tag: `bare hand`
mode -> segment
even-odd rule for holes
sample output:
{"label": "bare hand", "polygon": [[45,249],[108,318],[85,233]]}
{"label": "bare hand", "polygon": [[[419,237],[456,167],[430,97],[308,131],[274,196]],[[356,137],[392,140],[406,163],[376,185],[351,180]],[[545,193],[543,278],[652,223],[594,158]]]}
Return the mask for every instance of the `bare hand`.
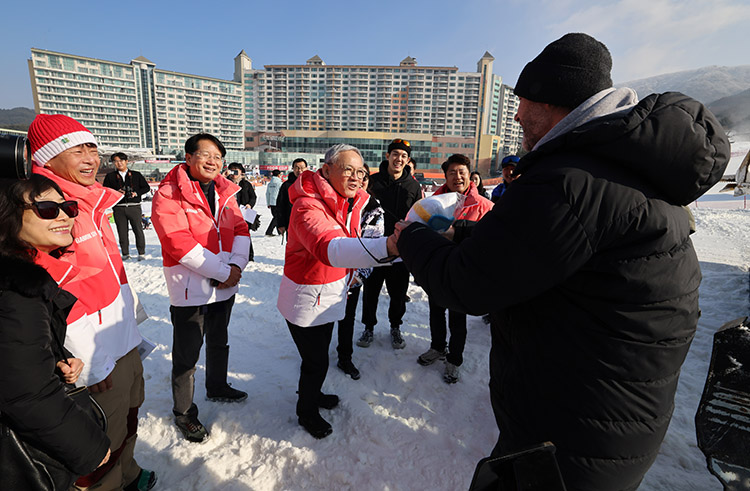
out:
{"label": "bare hand", "polygon": [[57,362],[57,367],[62,373],[65,383],[70,384],[74,384],[78,379],[85,364],[79,358],[69,358],[66,360]]}
{"label": "bare hand", "polygon": [[451,225],[448,229],[441,233],[442,237],[443,236],[449,240],[453,241],[453,240],[455,233],[455,228]]}
{"label": "bare hand", "polygon": [[217,289],[223,289],[232,287],[236,286],[239,282],[241,278],[242,274],[240,268],[236,265],[233,264],[229,266],[231,268],[230,272],[230,276],[223,282],[216,286]]}
{"label": "bare hand", "polygon": [[282,235],[286,232],[287,228],[285,227],[277,227],[277,229],[280,235]]}
{"label": "bare hand", "polygon": [[90,392],[94,393],[98,393],[105,392],[109,390],[113,387],[112,379],[110,374],[103,380],[98,383],[89,386]]}
{"label": "bare hand", "polygon": [[97,468],[107,463],[110,457],[111,452],[109,448],[104,458],[101,463],[97,466]]}
{"label": "bare hand", "polygon": [[398,240],[402,231],[413,222],[402,220],[395,224],[394,231],[392,235],[388,237],[387,244],[387,250],[389,255],[393,255],[398,256],[399,254],[398,250],[397,245]]}

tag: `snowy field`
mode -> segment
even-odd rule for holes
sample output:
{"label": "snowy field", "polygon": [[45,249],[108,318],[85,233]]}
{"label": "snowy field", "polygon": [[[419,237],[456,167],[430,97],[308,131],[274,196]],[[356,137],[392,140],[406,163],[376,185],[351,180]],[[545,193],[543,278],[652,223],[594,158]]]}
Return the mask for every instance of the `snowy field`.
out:
{"label": "snowy field", "polygon": [[[407,345],[404,350],[392,350],[386,320],[375,327],[375,342],[368,348],[355,347],[353,361],[362,371],[362,378],[355,382],[336,368],[336,332],[330,348],[331,365],[323,391],[340,395],[342,403],[332,411],[320,411],[335,429],[328,438],[318,441],[298,426],[295,415],[296,391],[300,359],[284,321],[275,307],[283,267],[284,249],[280,237],[264,237],[270,214],[264,200],[265,188],[258,189],[262,226],[253,236],[255,260],[244,270],[230,325],[229,381],[250,395],[243,404],[211,403],[205,400],[203,355],[196,376],[196,397],[201,419],[212,435],[204,445],[186,442],[173,424],[170,382],[172,327],[169,318],[169,303],[162,272],[159,242],[153,230],[146,231],[147,251],[145,262],[126,262],[128,276],[151,318],[140,326],[143,334],[158,346],[145,361],[146,399],[141,411],[136,457],[143,467],[157,471],[159,490],[341,490],[467,490],[477,461],[489,454],[498,436],[489,401],[488,378],[489,328],[477,317],[468,317],[468,334],[460,382],[449,386],[442,381],[442,362],[426,368],[416,364],[417,357],[429,347],[428,307],[426,294],[412,282],[408,292],[411,298],[402,328]],[[748,313],[748,266],[750,262],[750,211],[743,209],[745,200],[718,193],[719,186],[693,206],[698,231],[693,238],[702,265],[701,316],[697,334],[682,371],[673,420],[658,458],[643,482],[641,490],[721,490],[719,482],[707,471],[704,458],[696,444],[694,418],[705,381],[714,333],[723,323]],[[378,310],[379,319],[387,319],[388,298],[384,290]],[[733,160],[727,172],[734,172],[742,157]],[[363,326],[357,321],[355,337]]]}

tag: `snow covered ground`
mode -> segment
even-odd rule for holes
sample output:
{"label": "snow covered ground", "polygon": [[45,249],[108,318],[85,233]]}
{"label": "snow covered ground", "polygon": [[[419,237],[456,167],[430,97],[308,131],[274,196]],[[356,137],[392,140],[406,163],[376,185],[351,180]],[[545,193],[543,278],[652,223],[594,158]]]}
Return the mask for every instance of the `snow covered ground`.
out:
{"label": "snow covered ground", "polygon": [[[489,401],[488,378],[489,328],[478,317],[469,317],[467,344],[459,383],[447,386],[442,380],[442,362],[426,368],[415,363],[418,356],[429,347],[428,307],[426,294],[412,282],[403,328],[407,348],[393,351],[384,322],[375,327],[375,342],[367,349],[355,347],[353,360],[362,372],[362,378],[355,382],[336,368],[336,334],[330,348],[331,365],[323,391],[341,396],[340,406],[321,413],[333,425],[333,435],[317,441],[296,424],[295,409],[299,357],[287,328],[275,305],[283,267],[284,249],[280,237],[262,236],[270,215],[264,201],[264,188],[258,189],[262,226],[253,236],[256,260],[245,269],[230,324],[230,383],[250,394],[243,404],[211,403],[205,400],[203,356],[196,375],[196,402],[201,410],[200,418],[212,434],[209,441],[201,445],[185,442],[174,425],[171,414],[171,330],[168,298],[162,272],[159,242],[153,230],[147,231],[147,261],[125,263],[129,278],[151,317],[140,326],[143,334],[158,345],[145,361],[146,399],[141,411],[136,456],[142,466],[157,471],[160,490],[320,490],[343,489],[378,490],[467,490],[476,462],[489,453],[498,436]],[[725,322],[748,313],[748,266],[750,262],[750,211],[743,209],[743,199],[712,193],[692,206],[699,230],[693,237],[704,275],[701,291],[702,314],[697,334],[682,371],[672,422],[659,456],[642,484],[642,490],[720,490],[720,484],[706,469],[704,457],[696,445],[694,419],[710,360],[713,333]],[[379,307],[379,319],[387,319],[388,298],[384,292]],[[363,326],[357,323],[355,337]]]}

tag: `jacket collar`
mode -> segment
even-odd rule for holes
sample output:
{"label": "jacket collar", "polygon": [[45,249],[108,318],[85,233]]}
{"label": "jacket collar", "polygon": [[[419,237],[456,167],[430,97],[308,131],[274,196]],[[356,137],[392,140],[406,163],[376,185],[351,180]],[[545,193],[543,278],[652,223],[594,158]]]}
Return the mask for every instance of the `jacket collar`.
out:
{"label": "jacket collar", "polygon": [[79,184],[71,182],[58,176],[47,168],[34,165],[33,173],[42,175],[49,178],[59,185],[66,197],[73,199],[86,204],[87,209],[106,209],[112,207],[123,198],[122,193],[113,190],[109,188],[104,188],[100,183],[96,182],[89,186],[83,186]]}

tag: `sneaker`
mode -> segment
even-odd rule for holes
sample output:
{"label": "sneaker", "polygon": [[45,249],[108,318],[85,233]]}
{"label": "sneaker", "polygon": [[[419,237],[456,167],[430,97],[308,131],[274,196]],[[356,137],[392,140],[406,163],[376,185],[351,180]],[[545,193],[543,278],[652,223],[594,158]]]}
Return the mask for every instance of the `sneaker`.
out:
{"label": "sneaker", "polygon": [[361,336],[356,343],[358,347],[368,347],[372,344],[373,340],[373,330],[371,329],[365,328]]}
{"label": "sneaker", "polygon": [[419,364],[423,366],[427,366],[432,364],[438,360],[444,360],[447,353],[445,349],[440,351],[430,348],[429,350],[419,356],[417,360]]}
{"label": "sneaker", "polygon": [[392,347],[395,349],[403,349],[405,346],[405,342],[402,336],[399,328],[391,328],[391,335]]}
{"label": "sneaker", "polygon": [[318,400],[318,406],[321,408],[331,410],[338,406],[339,402],[339,396],[332,394],[325,394],[321,393]]}
{"label": "sneaker", "polygon": [[180,416],[175,419],[175,422],[178,428],[187,440],[194,443],[203,443],[209,438],[209,434],[205,427],[202,425],[196,417]]}
{"label": "sneaker", "polygon": [[137,258],[137,261],[143,261],[145,258],[146,257],[142,254],[139,254]]}
{"label": "sneaker", "polygon": [[446,361],[445,364],[445,368],[443,378],[446,383],[451,384],[456,383],[459,379],[459,367],[451,363]]}
{"label": "sneaker", "polygon": [[330,424],[318,414],[308,417],[298,417],[298,423],[315,438],[320,439],[324,438],[332,433],[332,428]]}
{"label": "sneaker", "polygon": [[339,360],[337,363],[337,367],[342,370],[345,374],[349,375],[353,380],[358,380],[360,377],[360,372],[352,362],[351,360],[343,361]]}
{"label": "sneaker", "polygon": [[125,261],[129,260],[130,259],[130,255],[122,255],[122,260]]}
{"label": "sneaker", "polygon": [[215,402],[241,402],[247,399],[248,395],[246,392],[232,388],[230,384],[227,384],[224,388],[211,392],[207,392],[206,399]]}
{"label": "sneaker", "polygon": [[154,471],[142,469],[139,474],[137,478],[129,484],[122,489],[125,491],[147,491],[152,489],[155,485],[157,481],[156,475]]}

